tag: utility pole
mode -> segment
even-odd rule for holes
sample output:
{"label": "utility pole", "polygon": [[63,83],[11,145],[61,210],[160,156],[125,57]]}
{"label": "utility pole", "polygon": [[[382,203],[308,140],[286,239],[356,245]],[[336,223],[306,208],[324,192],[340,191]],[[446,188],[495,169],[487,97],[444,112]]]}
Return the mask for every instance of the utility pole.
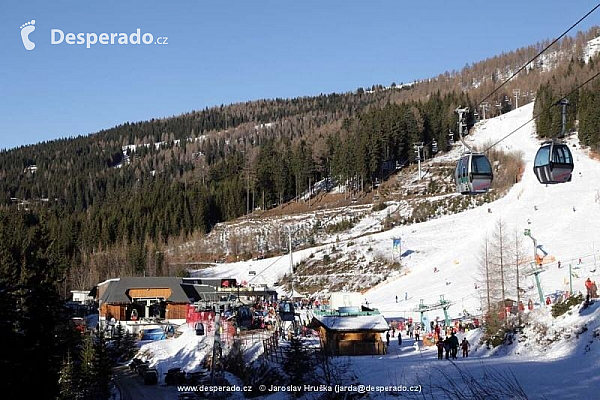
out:
{"label": "utility pole", "polygon": [[473,150],[466,143],[463,138],[463,132],[464,130],[467,126],[464,115],[469,112],[469,108],[460,108],[460,107],[455,109],[455,112],[458,113],[459,118],[458,119],[458,127],[459,137],[464,147],[468,148],[469,152]]}
{"label": "utility pole", "polygon": [[246,212],[247,216],[250,212],[249,213],[250,206],[249,201],[250,203],[250,196],[249,198],[250,192],[249,178],[250,170],[249,165],[247,165],[247,204],[247,210]]}
{"label": "utility pole", "polygon": [[572,265],[573,264],[569,263],[569,283],[570,287],[569,296],[573,296],[573,292],[572,275],[573,277],[572,270]]}
{"label": "utility pole", "polygon": [[539,274],[544,271],[540,262],[539,268],[536,263],[537,255],[537,241],[531,234],[530,229],[525,229],[524,234],[532,239],[534,246],[534,250],[533,269],[531,273],[535,278],[541,305],[546,305],[544,300],[540,282],[539,278]]}
{"label": "utility pole", "polygon": [[518,108],[518,99],[520,95],[520,89],[513,89],[513,93],[515,96],[515,109]]}
{"label": "utility pole", "polygon": [[469,112],[469,108],[460,108],[460,107],[454,110],[457,112],[459,116],[458,123],[459,135],[462,135],[464,127],[465,129],[466,127],[466,123],[463,115]]}
{"label": "utility pole", "polygon": [[418,143],[415,143],[414,145],[415,151],[417,154],[416,158],[418,162],[418,174],[419,178],[417,179],[421,180],[421,151],[424,146],[424,143],[422,142]]}
{"label": "utility pole", "polygon": [[290,262],[291,282],[292,293],[291,297],[293,297],[294,293],[294,277],[293,262],[292,243],[292,233],[290,228],[289,233],[289,246]]}
{"label": "utility pole", "polygon": [[565,98],[561,99],[559,103],[562,105],[562,128],[560,136],[561,138],[565,136],[566,130],[566,107],[567,107],[569,103],[568,99]]}
{"label": "utility pole", "polygon": [[486,113],[489,108],[489,103],[487,102],[485,102],[481,104],[481,107],[483,115],[483,118],[485,121],[486,117]]}

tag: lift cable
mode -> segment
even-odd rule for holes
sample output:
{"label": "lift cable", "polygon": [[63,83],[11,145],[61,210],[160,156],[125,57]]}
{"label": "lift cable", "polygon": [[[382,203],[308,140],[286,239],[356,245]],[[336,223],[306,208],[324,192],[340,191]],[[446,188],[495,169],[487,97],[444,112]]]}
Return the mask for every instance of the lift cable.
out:
{"label": "lift cable", "polygon": [[600,72],[598,72],[590,78],[581,84],[577,86],[574,90],[565,95],[560,97],[558,101],[554,102],[549,106],[543,110],[536,114],[530,119],[512,131],[508,134],[491,145],[484,150],[484,152],[488,152],[492,148],[528,124],[534,120],[542,114],[548,111],[553,107],[559,105],[561,100],[570,96],[577,91],[597,77],[600,76]]}
{"label": "lift cable", "polygon": [[540,52],[515,72],[506,80],[489,94],[476,104],[476,110],[481,104],[509,82],[511,80],[519,73],[539,57],[553,45],[559,41],[562,38],[570,31],[581,22],[597,9],[600,7],[600,2],[576,22],[569,28],[547,46]]}

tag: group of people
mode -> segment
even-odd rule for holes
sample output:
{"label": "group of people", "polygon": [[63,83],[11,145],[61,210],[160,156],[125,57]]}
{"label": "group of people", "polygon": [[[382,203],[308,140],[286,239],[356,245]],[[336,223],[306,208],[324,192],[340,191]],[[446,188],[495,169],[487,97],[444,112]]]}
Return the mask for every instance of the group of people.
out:
{"label": "group of people", "polygon": [[[462,357],[467,359],[470,348],[470,344],[466,338],[463,338],[461,343],[458,338],[453,330],[444,340],[440,335],[436,343],[438,354],[438,359],[443,359],[445,354],[445,359],[457,359],[457,355],[459,347],[462,351]],[[390,331],[386,331],[386,342],[388,349],[390,345]],[[402,346],[402,331],[398,331],[398,345]],[[418,334],[415,334],[415,341],[418,341]]]}
{"label": "group of people", "polygon": [[440,337],[436,344],[438,351],[438,359],[440,360],[444,358],[444,350],[445,352],[445,359],[457,359],[458,348],[460,347],[462,350],[462,357],[464,358],[468,357],[468,353],[470,348],[470,344],[466,338],[463,338],[459,345],[459,342],[458,338],[453,331],[450,336],[447,336],[444,340]]}

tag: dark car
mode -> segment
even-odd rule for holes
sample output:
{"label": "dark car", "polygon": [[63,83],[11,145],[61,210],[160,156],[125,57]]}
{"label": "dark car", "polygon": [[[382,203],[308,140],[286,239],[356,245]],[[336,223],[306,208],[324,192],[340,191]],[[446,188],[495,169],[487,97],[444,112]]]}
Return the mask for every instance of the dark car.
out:
{"label": "dark car", "polygon": [[144,384],[147,385],[152,385],[157,384],[158,380],[158,371],[154,368],[147,368],[143,374]]}

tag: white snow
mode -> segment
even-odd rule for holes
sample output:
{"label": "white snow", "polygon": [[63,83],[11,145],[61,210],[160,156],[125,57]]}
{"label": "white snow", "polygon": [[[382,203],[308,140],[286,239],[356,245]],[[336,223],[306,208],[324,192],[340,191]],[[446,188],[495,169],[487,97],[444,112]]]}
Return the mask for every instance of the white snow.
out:
{"label": "white snow", "polygon": [[[387,317],[411,317],[418,322],[420,314],[414,311],[421,299],[426,304],[438,302],[441,294],[452,303],[448,311],[453,319],[466,313],[480,316],[482,300],[474,285],[480,280],[478,254],[486,235],[491,235],[498,221],[502,219],[511,235],[521,236],[526,254],[530,254],[533,242],[522,234],[526,228],[548,254],[540,277],[544,295],[569,290],[568,269],[571,264],[574,272],[573,287],[575,292],[583,291],[586,277],[599,281],[600,274],[595,267],[600,260],[600,162],[589,157],[588,151],[580,147],[576,136],[568,139],[575,161],[572,182],[547,186],[539,184],[532,171],[532,162],[540,142],[535,136],[535,125],[531,120],[533,107],[531,103],[502,116],[480,122],[466,141],[484,148],[526,124],[496,146],[503,149],[522,152],[526,166],[522,179],[503,198],[480,207],[416,224],[401,226],[380,233],[377,229],[387,209],[364,218],[352,231],[338,234],[312,248],[293,251],[294,264],[329,249],[334,245],[344,253],[355,251],[372,258],[376,255],[391,257],[392,238],[402,238],[402,273],[390,274],[389,278],[364,294],[370,304]],[[558,318],[551,317],[549,308],[539,306],[525,315],[531,323],[512,345],[489,350],[479,344],[480,330],[469,331],[466,335],[472,346],[471,357],[454,362],[479,379],[491,369],[504,373],[513,373],[530,398],[596,398],[600,389],[600,377],[597,373],[600,363],[600,308],[597,303],[580,312],[578,307]],[[444,373],[458,380],[458,371],[449,361],[436,359],[436,349],[413,344],[413,339],[405,338],[402,347],[392,338],[388,355],[352,357],[342,361],[349,365],[347,373],[352,382],[367,385],[422,385],[424,392],[437,393],[431,384]],[[282,276],[290,272],[290,256],[284,255],[277,258],[220,264],[211,269],[198,271],[197,275],[234,277],[254,283],[261,282],[271,286]],[[530,276],[521,286],[529,288],[522,298],[540,303],[533,280]],[[178,351],[175,344],[164,349],[152,348],[154,353],[166,360]],[[200,344],[189,339],[180,339],[183,348],[191,350]],[[443,319],[442,310],[427,313],[428,320]],[[447,159],[458,159],[460,148],[443,155]],[[388,208],[401,212],[402,204],[390,204]],[[393,393],[371,393],[369,397],[386,397]],[[508,291],[508,297],[514,297],[514,292]],[[248,275],[251,270],[256,272],[256,276]]]}

